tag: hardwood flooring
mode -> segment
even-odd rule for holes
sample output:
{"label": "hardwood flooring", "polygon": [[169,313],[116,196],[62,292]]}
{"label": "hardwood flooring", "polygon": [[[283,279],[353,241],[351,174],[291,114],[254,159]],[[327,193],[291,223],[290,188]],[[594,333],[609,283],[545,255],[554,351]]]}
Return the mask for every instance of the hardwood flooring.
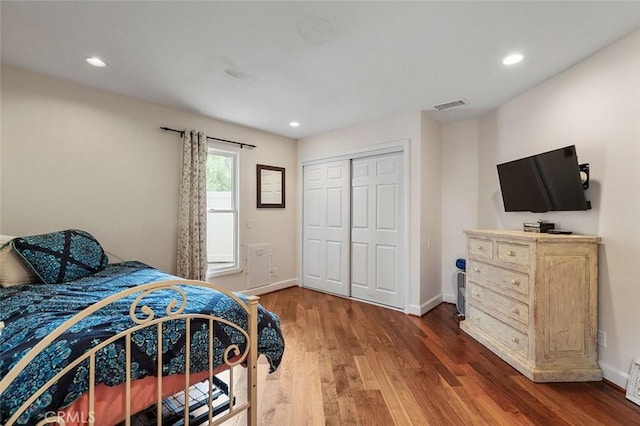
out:
{"label": "hardwood flooring", "polygon": [[275,373],[267,375],[264,359],[259,366],[259,425],[497,425],[640,425],[640,408],[626,399],[620,390],[603,382],[542,384],[532,383],[488,350],[459,330],[453,305],[443,304],[420,318],[363,303],[295,287],[261,296],[261,304],[279,315],[287,345],[283,362]]}

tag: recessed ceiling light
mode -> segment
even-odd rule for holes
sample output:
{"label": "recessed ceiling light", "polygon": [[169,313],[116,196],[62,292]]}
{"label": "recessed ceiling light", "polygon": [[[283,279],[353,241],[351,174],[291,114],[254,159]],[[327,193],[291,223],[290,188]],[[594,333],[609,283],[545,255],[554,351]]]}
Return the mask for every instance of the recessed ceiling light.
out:
{"label": "recessed ceiling light", "polygon": [[103,61],[100,59],[96,57],[88,57],[87,59],[86,57],[86,62],[91,65],[95,67],[100,67],[98,68],[106,67],[107,64]]}
{"label": "recessed ceiling light", "polygon": [[295,121],[293,121],[288,124],[292,127],[299,127],[300,125],[300,123]]}
{"label": "recessed ceiling light", "polygon": [[503,59],[502,63],[505,65],[512,65],[521,62],[523,59],[523,55],[519,54],[511,54]]}

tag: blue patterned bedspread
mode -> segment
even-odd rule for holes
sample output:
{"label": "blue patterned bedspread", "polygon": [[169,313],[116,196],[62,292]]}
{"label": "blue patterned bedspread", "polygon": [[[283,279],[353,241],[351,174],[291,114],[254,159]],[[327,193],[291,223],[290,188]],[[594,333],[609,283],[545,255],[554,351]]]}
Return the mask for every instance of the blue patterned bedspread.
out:
{"label": "blue patterned bedspread", "polygon": [[[110,265],[104,270],[79,280],[60,284],[39,284],[0,288],[0,319],[6,323],[0,339],[0,378],[4,376],[37,342],[65,321],[88,306],[122,290],[146,283],[178,279],[139,262],[125,262]],[[0,390],[0,425],[21,405],[26,396],[38,389],[54,375],[89,348],[134,325],[129,315],[129,307],[138,293],[98,311],[67,331],[36,358],[6,390]],[[33,424],[46,413],[67,406],[88,390],[88,363],[85,362],[61,379],[40,398],[19,420],[19,424]],[[183,286],[188,302],[184,313],[200,312],[224,318],[247,329],[247,314],[232,298],[206,288]],[[157,375],[157,328],[153,326],[133,333],[131,341],[132,353],[132,379]],[[271,372],[279,366],[284,350],[284,344],[278,316],[259,306],[258,351],[268,358]],[[163,325],[163,376],[184,373],[185,343],[185,320],[174,320]],[[124,343],[120,341],[110,344],[96,354],[96,382],[112,386],[125,382]],[[206,371],[208,367],[208,322],[193,319],[191,323],[191,373]],[[243,351],[245,347],[245,337],[232,327],[216,325],[214,329],[214,366],[222,365],[223,350],[230,344],[238,344]],[[158,314],[164,315],[169,300],[180,299],[176,292],[167,290],[146,296],[140,305],[149,305]]]}

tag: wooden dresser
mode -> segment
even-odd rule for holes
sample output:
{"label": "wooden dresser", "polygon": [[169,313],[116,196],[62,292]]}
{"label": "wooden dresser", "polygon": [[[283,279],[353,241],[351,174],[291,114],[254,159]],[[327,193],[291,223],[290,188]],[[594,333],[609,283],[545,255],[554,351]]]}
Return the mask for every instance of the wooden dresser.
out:
{"label": "wooden dresser", "polygon": [[602,372],[597,363],[597,266],[599,237],[575,235],[557,235],[516,231],[474,230],[466,231],[468,256],[466,267],[466,319],[460,323],[461,329],[481,343],[534,382],[594,381],[602,379]]}

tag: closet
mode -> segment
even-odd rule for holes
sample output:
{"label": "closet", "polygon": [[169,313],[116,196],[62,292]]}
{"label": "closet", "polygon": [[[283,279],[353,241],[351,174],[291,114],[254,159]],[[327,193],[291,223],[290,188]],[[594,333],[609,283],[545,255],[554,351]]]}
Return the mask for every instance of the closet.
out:
{"label": "closet", "polygon": [[404,163],[404,152],[398,151],[372,155],[363,154],[353,158],[309,164],[303,167],[303,228],[302,285],[306,287],[343,296],[347,296],[398,308],[403,308],[406,282],[406,193]]}

